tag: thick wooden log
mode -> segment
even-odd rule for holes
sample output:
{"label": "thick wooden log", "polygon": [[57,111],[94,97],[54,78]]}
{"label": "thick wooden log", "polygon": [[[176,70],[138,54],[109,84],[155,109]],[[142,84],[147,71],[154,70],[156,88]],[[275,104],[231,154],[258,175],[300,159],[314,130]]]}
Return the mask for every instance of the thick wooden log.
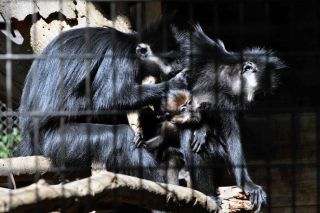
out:
{"label": "thick wooden log", "polygon": [[57,185],[48,185],[45,181],[41,180],[37,183],[26,187],[14,190],[0,189],[0,212],[17,211],[33,211],[37,208],[47,212],[63,208],[67,210],[72,208],[72,211],[81,210],[83,203],[90,200],[91,204],[98,203],[111,204],[113,203],[124,204],[124,203],[137,205],[148,209],[152,209],[187,212],[218,212],[218,205],[211,199],[200,192],[187,188],[174,185],[159,183],[141,179],[134,177],[104,171],[87,178],[65,184]]}
{"label": "thick wooden log", "polygon": [[[102,180],[107,191],[106,196],[121,191],[120,199],[116,193],[117,201],[139,205],[135,197],[132,201],[130,197],[132,193],[136,196],[150,197],[148,193],[156,193],[150,196],[154,198],[159,192],[157,191],[161,188],[160,198],[154,200],[167,198],[169,203],[174,201],[169,200],[174,198],[172,193],[178,193],[178,201],[169,208],[174,209],[178,203],[184,203],[185,207],[179,207],[180,210],[187,207],[191,209],[188,199],[195,199],[194,202],[199,202],[203,204],[208,198],[201,194],[188,188],[147,181],[137,178],[124,175],[118,175],[108,172],[102,174],[109,180]],[[42,156],[31,156],[29,157],[22,157],[6,159],[0,159],[0,184],[8,180],[9,175],[12,174],[16,182],[25,181],[29,176],[29,181],[35,180],[33,176],[44,177],[47,181],[54,177],[55,168],[53,170],[50,160]],[[58,188],[60,189],[64,188],[69,190],[76,186],[84,190],[91,186],[87,183],[100,180],[101,171],[93,173],[92,177],[73,182],[63,185],[50,186],[43,180],[28,187],[13,190],[0,188],[0,195],[6,195],[6,198],[0,196],[0,212],[8,208],[8,196],[12,196],[17,197],[13,200],[26,196],[36,192],[37,187],[48,187],[43,193],[54,191]],[[241,189],[235,186],[229,186],[227,187],[219,187],[218,191],[220,195],[222,212],[243,212],[252,210],[252,206],[248,198]],[[70,194],[66,197],[62,194],[54,194],[50,199],[56,200],[65,199],[66,203],[71,202],[75,202],[76,198],[79,194]],[[24,202],[28,207],[23,207],[22,203],[15,204],[10,210],[27,210],[31,205]],[[162,205],[166,206],[163,199],[161,205],[158,203],[151,205],[143,203],[142,207],[157,209]],[[186,198],[187,194],[192,192],[196,194],[192,196],[200,195],[200,198],[190,197]],[[120,181],[118,188],[113,186],[112,178],[117,178],[116,184]],[[112,199],[104,198],[102,203],[107,204],[112,203]],[[168,188],[174,191],[167,191],[168,195],[161,194],[162,190]],[[44,196],[44,200],[40,204],[45,206],[48,198]],[[95,196],[101,197],[99,193],[90,194],[93,200]],[[203,207],[195,207],[199,209],[211,211],[211,207],[208,209],[203,209]],[[136,185],[142,183],[141,189]],[[131,193],[125,195],[126,191]],[[125,187],[125,183],[130,184]],[[111,183],[111,187],[106,185]],[[46,208],[54,208],[52,207],[43,207]],[[159,209],[163,209],[163,206]],[[151,203],[153,202],[151,198]]]}

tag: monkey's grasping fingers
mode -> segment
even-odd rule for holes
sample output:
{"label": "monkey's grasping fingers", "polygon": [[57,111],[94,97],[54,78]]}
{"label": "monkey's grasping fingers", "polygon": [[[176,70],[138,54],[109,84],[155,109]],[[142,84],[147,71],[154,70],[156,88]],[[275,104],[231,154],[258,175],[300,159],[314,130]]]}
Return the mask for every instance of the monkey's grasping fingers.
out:
{"label": "monkey's grasping fingers", "polygon": [[141,134],[136,133],[134,139],[134,141],[133,141],[136,147],[139,148],[145,145],[145,142]]}
{"label": "monkey's grasping fingers", "polygon": [[194,131],[194,135],[193,140],[191,144],[191,148],[193,152],[199,153],[203,148],[206,144],[208,135],[208,132],[206,128],[205,127],[201,127],[203,128],[197,129]]}
{"label": "monkey's grasping fingers", "polygon": [[253,206],[256,213],[261,211],[261,207],[267,204],[267,196],[261,186],[257,185],[252,182],[250,182],[245,185],[244,190],[247,195],[250,195],[250,200]]}

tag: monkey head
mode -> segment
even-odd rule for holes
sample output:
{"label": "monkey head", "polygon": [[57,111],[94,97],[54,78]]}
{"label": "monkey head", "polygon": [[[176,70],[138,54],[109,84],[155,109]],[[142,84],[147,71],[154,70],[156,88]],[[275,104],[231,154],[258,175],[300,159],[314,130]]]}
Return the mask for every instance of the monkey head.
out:
{"label": "monkey head", "polygon": [[222,88],[226,88],[233,96],[240,98],[245,102],[249,102],[253,101],[255,94],[259,92],[270,93],[277,87],[279,83],[278,78],[278,70],[284,68],[285,66],[278,57],[276,57],[263,49],[255,48],[254,49],[248,50],[242,52],[243,56],[237,62],[233,61],[232,63],[228,64],[222,64],[218,66],[217,70],[219,83]]}
{"label": "monkey head", "polygon": [[256,84],[254,87],[254,92],[271,93],[274,89],[278,87],[279,83],[279,70],[286,68],[285,63],[281,59],[277,57],[273,51],[262,48],[254,47],[256,48],[248,49],[242,51],[243,65],[242,70],[243,68],[243,76],[247,82],[250,77],[254,77]]}
{"label": "monkey head", "polygon": [[191,95],[189,91],[185,90],[173,90],[168,93],[167,98],[163,101],[162,105],[162,109],[166,114],[166,119],[171,122],[178,125],[185,125],[193,123],[197,123],[200,119],[200,111],[196,108]]}
{"label": "monkey head", "polygon": [[212,90],[219,91],[220,94],[225,93],[237,100],[241,100],[241,103],[247,103],[253,101],[255,94],[260,91],[267,93],[272,91],[278,84],[278,70],[285,68],[284,64],[272,51],[266,50],[263,48],[253,48],[238,52],[233,52],[226,50],[223,42],[219,40],[213,40],[207,36],[199,25],[196,25],[191,41],[183,40],[183,47],[187,47],[185,52],[192,55],[191,65],[192,71],[190,78],[194,75],[196,80],[200,75],[201,84],[197,83],[199,88],[206,89],[211,87]]}

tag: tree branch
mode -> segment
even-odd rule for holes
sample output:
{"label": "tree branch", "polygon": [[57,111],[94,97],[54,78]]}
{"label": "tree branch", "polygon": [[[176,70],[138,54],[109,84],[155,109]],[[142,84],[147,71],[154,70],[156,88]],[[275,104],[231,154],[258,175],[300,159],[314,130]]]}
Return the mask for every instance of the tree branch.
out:
{"label": "tree branch", "polygon": [[[95,172],[91,177],[61,185],[49,185],[43,180],[24,188],[13,190],[0,188],[0,194],[5,196],[0,196],[0,212],[5,211],[24,211],[40,206],[45,210],[53,210],[58,208],[62,200],[66,208],[81,208],[81,201],[88,199],[92,200],[97,206],[111,204],[115,202],[132,204],[151,209],[173,210],[186,211],[200,211],[209,212],[214,211],[216,207],[213,201],[203,194],[189,188],[143,180],[138,178],[104,171]],[[34,180],[35,173],[49,180],[53,177],[55,169],[52,168],[50,160],[42,156],[32,156],[7,159],[0,159],[0,182],[7,181],[7,177],[12,173],[19,184],[20,178],[25,181],[27,175],[30,181]],[[222,212],[243,212],[252,210],[252,206],[247,196],[245,196],[242,190],[234,186],[228,187],[219,187],[218,191],[220,195]]]}
{"label": "tree branch", "polygon": [[93,204],[97,202],[105,204],[120,203],[118,204],[127,203],[132,204],[149,209],[154,209],[172,211],[178,211],[189,212],[193,211],[202,212],[216,212],[218,208],[214,201],[200,192],[187,188],[168,184],[158,183],[125,175],[103,171],[90,177],[64,184],[58,185],[48,185],[44,180],[40,180],[38,183],[22,188],[14,190],[4,189],[0,191],[2,195],[0,198],[0,211],[31,211],[37,208],[46,211],[50,211],[59,209],[63,207],[65,209],[80,210],[84,202],[90,200]]}

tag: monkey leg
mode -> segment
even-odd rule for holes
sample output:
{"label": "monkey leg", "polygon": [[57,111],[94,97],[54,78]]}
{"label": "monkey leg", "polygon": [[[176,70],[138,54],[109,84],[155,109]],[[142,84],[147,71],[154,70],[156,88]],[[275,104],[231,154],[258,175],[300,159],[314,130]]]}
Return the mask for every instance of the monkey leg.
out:
{"label": "monkey leg", "polygon": [[[128,123],[135,133],[135,137],[134,142],[136,146],[137,147],[141,147],[143,143],[144,134],[143,133],[143,129],[140,122],[140,115],[139,111],[134,111],[127,114]],[[156,82],[156,78],[151,76],[147,76],[149,77],[144,78],[142,82],[142,84],[155,84]],[[152,105],[151,108],[153,108]]]}

